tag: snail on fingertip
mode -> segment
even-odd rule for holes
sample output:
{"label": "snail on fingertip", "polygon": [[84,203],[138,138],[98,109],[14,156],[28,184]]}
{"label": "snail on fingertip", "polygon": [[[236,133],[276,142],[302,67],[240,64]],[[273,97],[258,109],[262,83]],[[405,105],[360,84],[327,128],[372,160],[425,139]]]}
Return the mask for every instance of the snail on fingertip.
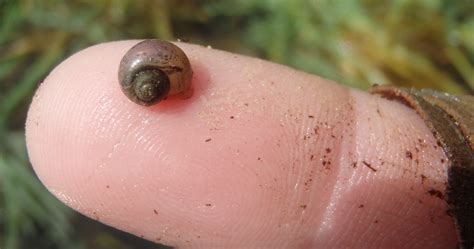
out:
{"label": "snail on fingertip", "polygon": [[178,47],[170,42],[153,39],[140,42],[127,51],[120,63],[118,74],[120,86],[124,94],[132,101],[140,105],[149,106],[156,104],[169,97],[176,96],[184,97],[189,96],[192,89],[191,83],[193,74],[189,60],[184,52]]}

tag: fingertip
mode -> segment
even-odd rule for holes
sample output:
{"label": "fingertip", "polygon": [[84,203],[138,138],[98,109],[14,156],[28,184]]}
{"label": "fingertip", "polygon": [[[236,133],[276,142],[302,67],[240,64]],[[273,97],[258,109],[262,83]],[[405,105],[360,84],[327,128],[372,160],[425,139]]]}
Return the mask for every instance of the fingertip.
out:
{"label": "fingertip", "polygon": [[[343,89],[316,77],[260,60],[189,44],[177,43],[189,57],[194,74],[192,83],[194,90],[192,98],[167,100],[155,106],[145,107],[133,103],[121,92],[117,77],[119,63],[125,52],[139,41],[121,41],[96,45],[78,52],[58,65],[42,83],[31,104],[26,125],[27,146],[30,160],[38,176],[53,194],[70,206],[86,215],[106,223],[149,239],[177,246],[192,240],[195,245],[215,242],[222,244],[245,240],[263,244],[278,244],[290,235],[281,236],[284,231],[275,227],[276,220],[269,223],[264,220],[279,212],[279,205],[273,205],[277,193],[264,189],[267,180],[286,174],[271,167],[286,163],[295,155],[281,156],[284,151],[295,151],[294,145],[290,144],[275,148],[264,145],[277,143],[277,139],[296,136],[300,124],[294,120],[281,120],[282,115],[292,108],[297,112],[305,112],[308,105],[316,114],[314,99],[337,103],[335,95],[328,95],[323,92]],[[268,158],[258,172],[249,169],[259,162],[258,158]],[[230,229],[216,234],[216,229],[226,226]],[[281,190],[287,182],[274,183]],[[231,233],[235,235],[233,240],[226,237]],[[269,210],[262,203],[270,204]]]}

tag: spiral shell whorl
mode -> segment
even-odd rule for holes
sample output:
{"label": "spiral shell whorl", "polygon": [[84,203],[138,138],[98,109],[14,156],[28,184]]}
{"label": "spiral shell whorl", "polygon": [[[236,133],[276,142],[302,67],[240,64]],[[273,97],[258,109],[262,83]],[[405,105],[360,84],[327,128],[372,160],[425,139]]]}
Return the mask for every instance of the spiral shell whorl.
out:
{"label": "spiral shell whorl", "polygon": [[118,77],[122,90],[129,99],[138,104],[147,106],[155,104],[169,96],[185,92],[191,87],[191,81],[192,73],[190,63],[183,51],[172,43],[156,40],[145,40],[132,47],[123,57],[119,67]]}

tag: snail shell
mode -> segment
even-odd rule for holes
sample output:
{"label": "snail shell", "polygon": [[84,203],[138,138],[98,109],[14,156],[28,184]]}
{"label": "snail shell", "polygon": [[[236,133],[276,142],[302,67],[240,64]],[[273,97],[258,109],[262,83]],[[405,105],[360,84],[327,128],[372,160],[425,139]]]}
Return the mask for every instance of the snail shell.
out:
{"label": "snail shell", "polygon": [[118,77],[121,88],[125,95],[132,101],[140,105],[149,106],[155,104],[164,99],[171,96],[189,93],[191,86],[192,71],[189,60],[183,51],[175,45],[169,42],[157,40],[144,40],[134,46],[125,54],[120,63]]}

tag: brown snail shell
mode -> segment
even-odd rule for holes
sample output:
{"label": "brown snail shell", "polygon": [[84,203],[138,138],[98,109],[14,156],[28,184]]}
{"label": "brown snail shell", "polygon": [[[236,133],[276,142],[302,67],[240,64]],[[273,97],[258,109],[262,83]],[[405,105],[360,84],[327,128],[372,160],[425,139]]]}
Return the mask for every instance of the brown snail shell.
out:
{"label": "brown snail shell", "polygon": [[172,43],[153,39],[140,42],[127,51],[120,63],[118,77],[121,88],[125,95],[132,101],[140,105],[149,106],[155,104],[168,97],[186,93],[191,89],[191,84],[192,72],[189,60],[183,51],[178,47]]}

